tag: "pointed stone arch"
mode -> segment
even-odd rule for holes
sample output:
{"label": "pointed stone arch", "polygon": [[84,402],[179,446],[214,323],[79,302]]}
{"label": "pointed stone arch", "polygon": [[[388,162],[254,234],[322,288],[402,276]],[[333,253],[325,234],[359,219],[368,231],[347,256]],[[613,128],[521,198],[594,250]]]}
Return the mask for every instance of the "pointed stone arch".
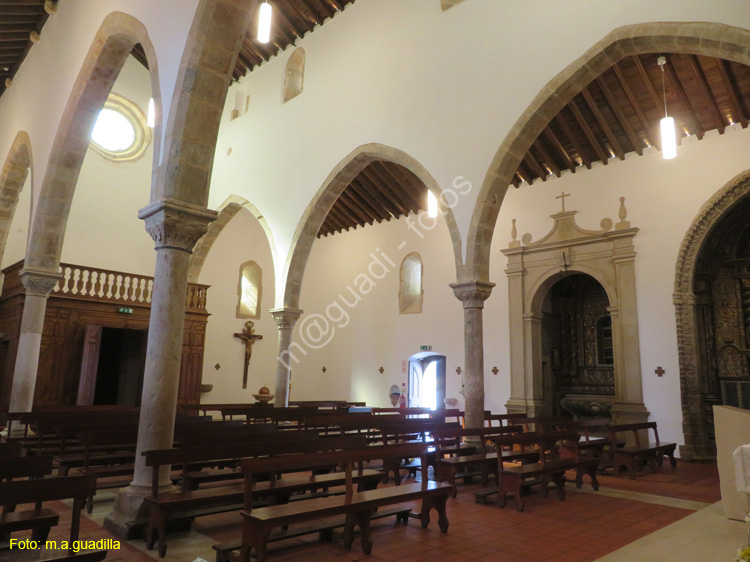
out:
{"label": "pointed stone arch", "polygon": [[[276,298],[283,308],[298,309],[304,271],[313,243],[322,224],[337,199],[355,177],[372,162],[377,161],[393,162],[406,168],[418,177],[438,198],[443,191],[431,174],[416,160],[403,151],[377,143],[360,146],[340,162],[329,175],[307,208],[298,224],[284,270],[283,293]],[[451,238],[456,266],[462,263],[461,238],[452,210],[444,205],[442,210]]]}
{"label": "pointed stone arch", "polygon": [[699,366],[696,298],[694,291],[694,281],[700,254],[705,244],[720,221],[741,201],[750,197],[750,169],[736,176],[706,202],[693,221],[681,244],[676,264],[673,300],[675,305],[682,409],[683,413],[683,431],[686,445],[680,447],[680,456],[689,459],[715,459],[715,451],[710,441],[704,420],[701,375]]}
{"label": "pointed stone arch", "polygon": [[254,205],[239,195],[230,195],[217,210],[218,214],[217,219],[210,224],[205,235],[199,239],[195,246],[190,259],[189,274],[189,282],[197,283],[204,263],[216,240],[228,223],[243,209],[250,213],[259,222],[265,233],[270,247],[275,269],[277,261],[277,251],[272,231],[266,219]]}
{"label": "pointed stone arch", "polygon": [[459,269],[459,280],[489,280],[490,247],[500,207],[513,175],[530,146],[553,117],[587,84],[624,57],[647,53],[662,52],[695,54],[722,58],[744,64],[750,64],[750,30],[717,23],[699,22],[656,22],[630,25],[615,29],[546,84],[509,131],[495,155],[485,176],[473,213],[467,240],[466,265]]}
{"label": "pointed stone arch", "polygon": [[[158,107],[160,107],[160,88],[155,51],[144,25],[132,16],[119,12],[113,12],[105,18],[94,39],[73,87],[56,133],[46,171],[41,186],[39,200],[35,214],[25,268],[56,273],[60,259],[67,221],[80,170],[90,142],[90,136],[95,120],[128,56],[137,42],[143,46],[150,70],[152,94]],[[154,130],[154,164],[160,161],[159,140],[161,136],[161,123]]]}
{"label": "pointed stone arch", "polygon": [[24,131],[19,131],[16,136],[0,173],[0,263],[2,261],[10,228],[21,191],[32,168],[32,156],[31,143],[28,133]]}

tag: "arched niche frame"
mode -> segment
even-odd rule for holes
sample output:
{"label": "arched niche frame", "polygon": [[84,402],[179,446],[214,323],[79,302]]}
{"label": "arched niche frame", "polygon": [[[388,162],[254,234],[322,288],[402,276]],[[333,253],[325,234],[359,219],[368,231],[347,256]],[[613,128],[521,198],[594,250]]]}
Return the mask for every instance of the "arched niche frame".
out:
{"label": "arched niche frame", "polygon": [[649,414],[643,402],[636,296],[634,238],[638,231],[626,219],[624,198],[620,198],[620,221],[615,226],[609,218],[601,220],[601,230],[592,231],[580,228],[575,221],[576,211],[565,211],[551,215],[555,225],[548,234],[536,242],[526,233],[519,242],[514,219],[510,245],[503,252],[508,258],[507,274],[509,291],[511,382],[511,395],[506,405],[508,412],[522,412],[532,416],[548,414],[543,394],[542,349],[542,306],[551,287],[567,273],[581,273],[589,275],[599,282],[607,293],[613,333],[615,393],[612,415],[614,423],[633,423],[646,421]]}

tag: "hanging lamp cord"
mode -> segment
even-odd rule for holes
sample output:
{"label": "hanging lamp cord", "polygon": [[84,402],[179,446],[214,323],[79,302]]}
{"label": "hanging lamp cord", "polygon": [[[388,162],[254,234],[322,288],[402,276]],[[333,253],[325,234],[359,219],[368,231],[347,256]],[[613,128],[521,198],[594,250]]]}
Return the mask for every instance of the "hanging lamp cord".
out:
{"label": "hanging lamp cord", "polygon": [[665,113],[665,117],[668,117],[667,108],[666,92],[665,79],[665,72],[664,65],[663,63],[660,67],[662,72],[663,92],[663,96]]}

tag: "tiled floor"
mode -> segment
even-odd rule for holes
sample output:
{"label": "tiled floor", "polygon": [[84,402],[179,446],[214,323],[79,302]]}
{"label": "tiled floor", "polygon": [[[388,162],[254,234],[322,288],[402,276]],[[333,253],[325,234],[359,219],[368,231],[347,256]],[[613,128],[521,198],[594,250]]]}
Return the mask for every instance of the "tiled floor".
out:
{"label": "tiled floor", "polygon": [[[566,501],[560,503],[553,491],[545,499],[534,489],[527,497],[524,513],[515,512],[512,499],[504,510],[492,505],[475,505],[472,492],[481,488],[478,484],[459,485],[459,498],[449,501],[450,530],[442,535],[434,522],[422,530],[417,520],[404,525],[387,518],[373,523],[374,547],[371,556],[363,555],[356,542],[351,550],[343,546],[340,533],[330,542],[319,542],[315,536],[272,544],[269,557],[271,562],[367,560],[371,562],[435,560],[521,562],[547,560],[557,562],[618,561],[730,562],[745,537],[744,523],[726,520],[721,512],[717,471],[715,466],[680,462],[676,471],[667,466],[658,474],[645,473],[634,480],[601,476],[601,489],[595,493],[587,483],[580,492],[569,483]],[[240,536],[239,517],[236,512],[197,519],[191,532],[169,536],[169,550],[163,562],[192,562],[198,558],[214,561],[211,544]],[[81,538],[113,538],[98,525],[112,508],[111,493],[101,492],[92,517],[83,519]],[[143,541],[121,542],[121,550],[110,552],[107,562],[133,561],[138,562],[158,559],[154,550],[146,553]],[[63,521],[50,538],[64,538],[68,531]],[[70,510],[61,503],[53,505],[66,519]],[[7,551],[0,553],[0,561],[12,560]]]}

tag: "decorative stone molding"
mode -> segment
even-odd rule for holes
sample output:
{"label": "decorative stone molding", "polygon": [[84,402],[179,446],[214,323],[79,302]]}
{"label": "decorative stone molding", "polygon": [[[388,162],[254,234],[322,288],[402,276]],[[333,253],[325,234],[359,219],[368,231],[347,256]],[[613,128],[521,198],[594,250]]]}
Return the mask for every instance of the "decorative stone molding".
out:
{"label": "decorative stone molding", "polygon": [[156,249],[169,248],[181,250],[191,253],[197,241],[206,233],[209,223],[217,218],[217,212],[179,201],[168,199],[153,203],[139,211],[139,218],[144,220],[146,230],[154,240]]}
{"label": "decorative stone molding", "polygon": [[35,296],[48,297],[59,281],[62,277],[62,273],[39,269],[24,268],[20,271],[19,276],[28,296]]}
{"label": "decorative stone molding", "polygon": [[300,316],[301,316],[304,310],[288,308],[271,309],[270,311],[277,325],[280,330],[292,330]]}
{"label": "decorative stone molding", "polygon": [[455,296],[463,303],[464,308],[483,308],[484,302],[491,294],[492,290],[495,286],[495,283],[491,283],[478,281],[450,284]]}
{"label": "decorative stone molding", "polygon": [[707,431],[701,396],[701,375],[699,371],[697,322],[696,315],[696,300],[694,292],[694,280],[700,252],[716,225],[741,199],[750,196],[750,169],[736,176],[704,204],[692,223],[681,244],[676,264],[673,300],[675,306],[678,354],[685,445],[680,447],[680,456],[689,459],[700,459],[713,458],[714,450]]}

